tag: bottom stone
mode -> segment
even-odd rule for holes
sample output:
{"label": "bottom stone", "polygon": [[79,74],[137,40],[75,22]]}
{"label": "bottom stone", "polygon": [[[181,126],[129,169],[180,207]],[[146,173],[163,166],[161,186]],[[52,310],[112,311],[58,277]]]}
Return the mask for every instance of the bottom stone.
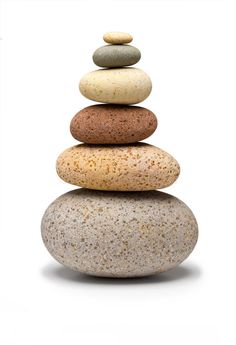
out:
{"label": "bottom stone", "polygon": [[56,199],[48,208],[43,217],[41,227],[43,241],[48,250],[54,258],[67,267],[87,274],[106,277],[134,277],[150,275],[171,269],[186,259],[193,249],[197,241],[198,235],[198,228],[196,220],[190,209],[181,201],[173,196],[159,191],[139,192],[106,192],[84,189],[76,189],[65,194]]}

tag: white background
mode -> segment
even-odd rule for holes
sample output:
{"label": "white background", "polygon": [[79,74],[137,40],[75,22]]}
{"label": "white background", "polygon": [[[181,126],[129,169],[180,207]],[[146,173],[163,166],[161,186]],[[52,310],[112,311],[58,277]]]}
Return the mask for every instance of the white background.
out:
{"label": "white background", "polygon": [[[236,10],[235,1],[112,1],[5,1],[1,3],[1,182],[0,291],[0,345],[95,344],[169,344],[193,345],[206,344],[236,344],[233,318],[235,311],[235,247],[236,237],[235,216],[236,166],[235,162],[236,70]],[[79,94],[78,83],[83,74],[95,69],[91,57],[94,50],[103,44],[103,33],[111,30],[128,31],[134,36],[133,44],[141,50],[142,58],[137,65],[151,75],[153,90],[149,98],[141,104],[156,113],[160,124],[154,135],[146,141],[162,148],[170,153],[179,161],[182,171],[176,183],[166,190],[186,202],[192,209],[198,221],[200,234],[199,241],[192,255],[179,268],[156,277],[134,280],[116,280],[88,278],[66,269],[53,260],[44,247],[40,236],[40,221],[46,207],[59,195],[74,188],[59,179],[55,171],[55,161],[60,152],[76,143],[69,133],[69,122],[76,112],[92,103]]]}

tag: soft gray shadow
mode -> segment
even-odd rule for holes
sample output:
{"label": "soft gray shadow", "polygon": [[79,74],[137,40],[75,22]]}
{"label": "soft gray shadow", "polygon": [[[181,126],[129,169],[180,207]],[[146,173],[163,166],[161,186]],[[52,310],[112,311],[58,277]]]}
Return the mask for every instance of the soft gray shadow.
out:
{"label": "soft gray shadow", "polygon": [[52,280],[58,280],[76,283],[79,284],[109,285],[124,285],[147,284],[151,284],[155,283],[157,284],[183,280],[191,280],[199,278],[202,272],[197,266],[191,263],[183,264],[175,268],[163,273],[146,277],[126,278],[113,278],[95,277],[73,271],[61,265],[53,263],[46,266],[42,269],[42,275],[46,278]]}

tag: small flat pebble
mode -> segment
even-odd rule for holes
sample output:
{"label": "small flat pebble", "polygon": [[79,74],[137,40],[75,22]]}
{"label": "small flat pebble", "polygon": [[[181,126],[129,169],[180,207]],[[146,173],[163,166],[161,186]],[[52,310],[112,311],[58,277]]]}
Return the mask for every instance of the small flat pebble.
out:
{"label": "small flat pebble", "polygon": [[139,50],[135,47],[128,45],[108,45],[101,47],[96,50],[93,55],[93,60],[96,65],[100,67],[120,67],[133,65],[137,63],[140,59],[141,58],[141,54]]}
{"label": "small flat pebble", "polygon": [[102,69],[91,72],[85,75],[80,81],[79,88],[82,95],[91,100],[104,103],[123,104],[135,104],[141,102],[147,98],[151,92],[152,86],[151,80],[147,74],[143,71],[141,69],[129,67],[123,67],[125,68]]}
{"label": "small flat pebble", "polygon": [[128,145],[108,145],[106,146],[81,144],[70,148],[66,150],[58,157],[56,166],[58,175],[66,182],[82,187],[98,190],[125,191],[141,191],[158,189],[170,186],[177,178],[180,172],[180,168],[178,163],[171,155],[157,147],[143,143],[137,143]]}
{"label": "small flat pebble", "polygon": [[198,228],[196,220],[188,206],[174,196],[157,191],[124,193],[95,191],[84,189],[77,189],[59,197],[49,206],[43,217],[41,227],[43,241],[50,254],[62,264],[74,270],[96,276],[119,278],[146,276],[166,271],[176,266],[186,259],[192,251],[197,241],[198,235]]}
{"label": "small flat pebble", "polygon": [[108,32],[104,34],[103,38],[106,43],[113,44],[125,44],[130,43],[133,39],[133,38],[129,33],[119,32]]}
{"label": "small flat pebble", "polygon": [[123,144],[132,143],[143,140],[151,135],[155,130],[157,126],[157,120],[155,115],[148,109],[136,106],[127,106],[117,105],[101,104],[87,107],[78,112],[71,121],[70,130],[73,137],[78,140],[90,144]]}

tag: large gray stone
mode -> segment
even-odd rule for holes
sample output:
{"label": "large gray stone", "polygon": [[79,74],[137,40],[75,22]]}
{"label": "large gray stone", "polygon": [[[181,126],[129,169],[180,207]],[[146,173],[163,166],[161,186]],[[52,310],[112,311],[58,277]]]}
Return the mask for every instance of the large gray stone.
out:
{"label": "large gray stone", "polygon": [[159,191],[141,192],[105,192],[82,189],[77,189],[61,196],[48,207],[42,219],[42,236],[46,247],[53,257],[64,265],[74,270],[97,276],[116,277],[133,277],[150,275],[171,269],[186,259],[193,249],[197,241],[198,233],[197,223],[191,210],[181,201],[173,196]]}

